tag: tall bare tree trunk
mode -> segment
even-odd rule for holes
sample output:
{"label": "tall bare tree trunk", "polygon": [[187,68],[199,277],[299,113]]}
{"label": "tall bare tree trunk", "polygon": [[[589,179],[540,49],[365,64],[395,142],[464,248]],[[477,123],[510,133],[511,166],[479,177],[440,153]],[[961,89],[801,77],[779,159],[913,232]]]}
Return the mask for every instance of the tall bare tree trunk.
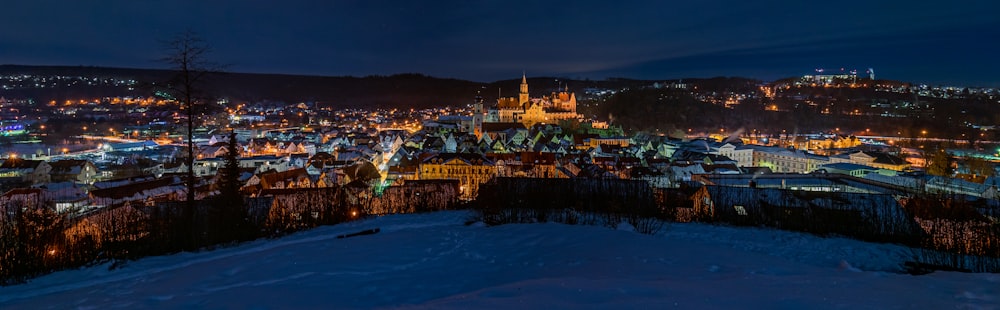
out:
{"label": "tall bare tree trunk", "polygon": [[214,65],[205,59],[210,49],[195,32],[189,30],[178,34],[164,43],[166,54],[162,61],[172,66],[177,74],[168,85],[176,100],[180,100],[181,107],[185,110],[187,118],[187,158],[185,162],[188,168],[186,179],[186,201],[183,213],[184,229],[189,230],[190,238],[186,244],[188,249],[196,247],[197,233],[195,229],[195,196],[196,180],[193,168],[195,158],[193,136],[195,114],[194,110],[203,78],[210,72],[214,71]]}

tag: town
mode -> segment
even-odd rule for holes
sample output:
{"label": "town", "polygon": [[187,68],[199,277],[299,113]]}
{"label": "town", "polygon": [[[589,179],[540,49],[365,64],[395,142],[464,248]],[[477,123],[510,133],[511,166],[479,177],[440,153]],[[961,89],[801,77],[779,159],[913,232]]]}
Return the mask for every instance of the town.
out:
{"label": "town", "polygon": [[[891,133],[851,132],[837,128],[826,132],[792,133],[790,128],[764,133],[752,128],[689,129],[676,133],[625,132],[623,126],[583,116],[576,94],[563,89],[532,98],[526,76],[522,77],[517,97],[504,97],[488,103],[479,95],[464,106],[423,109],[330,109],[311,104],[245,103],[234,104],[222,98],[213,104],[217,113],[201,115],[194,133],[196,149],[193,169],[203,185],[199,197],[207,197],[227,149],[227,134],[236,133],[244,192],[254,197],[271,188],[317,187],[348,184],[358,178],[347,173],[349,166],[370,165],[377,168],[379,186],[401,185],[414,180],[459,180],[460,199],[474,200],[477,186],[494,177],[576,178],[581,177],[641,179],[658,188],[677,188],[697,175],[707,175],[836,174],[890,184],[909,184],[910,190],[964,194],[989,199],[997,198],[992,161],[997,159],[995,152],[948,151],[945,171],[927,173],[933,155],[920,149],[890,147],[906,141],[951,141],[955,144],[968,144],[965,138],[928,137],[926,129],[917,137],[908,138]],[[185,117],[168,98],[113,98],[101,100],[79,100],[38,104],[16,99],[1,99],[4,136],[9,139],[0,173],[4,190],[30,188],[43,192],[63,211],[81,213],[119,205],[173,200],[179,197],[172,184],[143,187],[135,184],[183,174],[184,129],[176,125]],[[779,81],[754,93],[691,93],[706,102],[730,107],[752,96],[774,96],[774,90],[807,83],[814,87],[858,87],[857,75],[807,75],[793,83]],[[121,192],[111,185],[127,180],[133,191],[116,200],[101,196],[101,192]],[[54,149],[37,138],[66,132]],[[985,94],[989,100],[1000,100],[997,89],[974,89],[970,92]],[[993,134],[992,125],[968,123],[982,135]],[[684,83],[657,83],[649,87],[688,89]],[[54,76],[54,80],[87,81],[92,79]],[[77,120],[78,128],[68,128],[63,120]],[[879,85],[877,91],[903,91]],[[596,91],[591,89],[584,96],[593,97]],[[602,90],[612,94],[620,90]]]}
{"label": "town", "polygon": [[[991,124],[966,122],[970,137],[948,137],[926,132],[893,132],[885,128],[831,128],[807,132],[782,127],[758,128],[722,125],[637,131],[612,119],[599,120],[593,114],[617,95],[640,91],[657,91],[657,101],[683,95],[725,110],[740,110],[742,105],[760,107],[756,113],[788,113],[802,104],[823,116],[899,118],[934,111],[929,99],[997,101],[997,89],[933,88],[878,81],[851,73],[828,75],[811,75],[721,92],[681,80],[655,82],[637,89],[588,89],[579,95],[562,84],[532,94],[526,74],[521,76],[516,95],[487,102],[482,93],[462,105],[420,109],[388,108],[334,108],[315,103],[239,102],[224,98],[208,102],[195,120],[194,140],[186,141],[186,112],[178,109],[177,100],[168,96],[124,97],[38,102],[25,98],[2,98],[3,137],[8,148],[0,166],[0,204],[7,206],[45,205],[69,220],[68,243],[137,241],[154,232],[147,222],[161,212],[175,212],[188,194],[187,173],[193,171],[195,201],[209,201],[222,192],[227,160],[238,161],[238,189],[255,221],[271,230],[288,231],[367,216],[460,208],[472,204],[499,179],[629,180],[641,182],[655,194],[660,214],[673,221],[717,221],[819,230],[881,241],[900,233],[933,235],[930,247],[975,254],[995,250],[996,234],[982,232],[996,225],[1000,211],[994,135],[996,130]],[[847,230],[815,225],[825,220],[804,215],[748,220],[748,214],[763,213],[776,206],[787,211],[803,205],[870,215],[871,225]],[[940,225],[959,225],[934,216],[913,219],[913,205],[927,205],[929,197],[955,197],[977,215],[961,219],[961,231],[976,235],[977,245],[955,238],[955,229],[943,231]],[[827,97],[795,93],[804,88],[808,91],[819,89],[865,89],[904,96],[898,101],[874,99],[846,108]],[[95,79],[19,77],[4,88],[51,81],[81,83]],[[185,160],[189,141],[195,145],[190,168]],[[136,81],[101,81],[132,89]]]}
{"label": "town", "polygon": [[82,308],[339,309],[421,308],[440,309],[648,309],[997,308],[1000,293],[1000,151],[999,1],[936,3],[925,1],[830,2],[668,1],[53,1],[7,1],[0,35],[0,309]]}

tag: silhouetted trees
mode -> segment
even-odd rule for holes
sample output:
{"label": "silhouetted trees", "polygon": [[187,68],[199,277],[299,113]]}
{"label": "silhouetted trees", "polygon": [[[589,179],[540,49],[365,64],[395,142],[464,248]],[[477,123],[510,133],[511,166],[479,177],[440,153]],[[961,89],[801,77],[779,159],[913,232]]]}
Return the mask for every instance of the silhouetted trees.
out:
{"label": "silhouetted trees", "polygon": [[[207,56],[210,50],[208,46],[197,33],[189,30],[180,33],[164,43],[165,55],[161,60],[176,71],[176,75],[168,84],[168,90],[175,100],[179,102],[186,117],[187,141],[187,149],[186,164],[188,168],[186,181],[187,187],[185,212],[185,218],[193,228],[194,218],[194,207],[196,180],[193,170],[195,157],[194,152],[195,145],[193,141],[194,121],[196,117],[195,107],[201,104],[203,97],[202,88],[208,74],[216,70],[216,65],[208,61]],[[197,237],[192,235],[191,245]]]}
{"label": "silhouetted trees", "polygon": [[208,230],[213,232],[213,235],[221,241],[231,241],[246,240],[253,237],[254,231],[249,222],[247,210],[241,189],[243,184],[240,179],[241,170],[239,164],[239,145],[234,132],[229,134],[223,166],[219,171],[219,176],[217,186],[219,193],[213,200],[211,204],[210,217]]}
{"label": "silhouetted trees", "polygon": [[656,204],[652,190],[645,181],[610,179],[561,179],[509,178],[503,177],[494,179],[482,185],[476,203],[476,208],[485,224],[492,225],[514,223],[555,222],[571,224],[600,225],[615,227],[624,222],[630,224],[639,232],[649,234],[656,233],[661,227],[666,214]]}
{"label": "silhouetted trees", "polygon": [[970,174],[985,177],[990,177],[995,175],[995,167],[993,163],[985,159],[978,157],[968,156],[964,158]]}
{"label": "silhouetted trees", "polygon": [[19,283],[24,281],[31,277],[61,269],[59,264],[65,248],[65,236],[63,232],[66,221],[65,216],[55,213],[49,202],[34,199],[21,201],[8,201],[0,207],[0,238],[0,285]]}
{"label": "silhouetted trees", "polygon": [[932,175],[941,176],[950,176],[952,171],[951,164],[951,159],[947,152],[943,149],[940,149],[933,152],[928,160],[927,167],[927,173]]}

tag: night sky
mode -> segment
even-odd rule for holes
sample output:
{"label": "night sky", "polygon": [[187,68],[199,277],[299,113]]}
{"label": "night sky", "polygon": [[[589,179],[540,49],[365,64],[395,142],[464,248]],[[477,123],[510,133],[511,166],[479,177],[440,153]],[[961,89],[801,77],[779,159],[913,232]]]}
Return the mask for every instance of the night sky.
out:
{"label": "night sky", "polygon": [[878,78],[975,86],[1000,86],[1000,2],[992,0],[976,1],[617,1],[595,0],[553,1],[235,1],[194,0],[154,1],[5,1],[0,28],[0,64],[67,65],[167,68],[155,60],[162,56],[162,41],[188,28],[200,34],[213,47],[212,60],[230,65],[228,71],[243,72],[365,76],[412,72],[480,81],[518,78],[523,70],[530,76],[555,76],[575,78],[627,77],[649,79],[669,79],[685,77],[743,76],[768,80],[811,73],[816,68],[875,69]]}

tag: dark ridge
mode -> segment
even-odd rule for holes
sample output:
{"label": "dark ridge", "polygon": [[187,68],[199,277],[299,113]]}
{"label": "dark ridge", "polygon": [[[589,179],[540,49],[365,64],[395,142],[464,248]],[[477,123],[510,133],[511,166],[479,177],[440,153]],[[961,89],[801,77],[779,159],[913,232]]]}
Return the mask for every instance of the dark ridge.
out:
{"label": "dark ridge", "polygon": [[[362,77],[344,76],[317,76],[224,72],[211,75],[205,85],[206,93],[216,97],[225,97],[235,101],[315,102],[322,107],[327,106],[335,108],[360,107],[376,107],[419,108],[470,104],[478,94],[489,102],[495,100],[498,95],[505,97],[516,96],[519,90],[520,79],[517,74],[512,74],[512,79],[485,83],[449,78],[439,78],[413,73],[389,75],[374,75]],[[174,74],[172,70],[98,67],[90,66],[44,66],[0,65],[0,75],[20,74],[52,76],[56,75],[104,78],[132,79],[138,82],[132,89],[122,86],[60,86],[47,88],[0,90],[0,96],[11,98],[29,98],[42,102],[118,96],[150,96],[157,90],[166,88],[166,83]],[[616,78],[601,80],[583,80],[555,77],[534,77],[528,79],[530,93],[535,97],[567,88],[579,96],[587,88],[617,89],[650,85],[657,81]]]}

